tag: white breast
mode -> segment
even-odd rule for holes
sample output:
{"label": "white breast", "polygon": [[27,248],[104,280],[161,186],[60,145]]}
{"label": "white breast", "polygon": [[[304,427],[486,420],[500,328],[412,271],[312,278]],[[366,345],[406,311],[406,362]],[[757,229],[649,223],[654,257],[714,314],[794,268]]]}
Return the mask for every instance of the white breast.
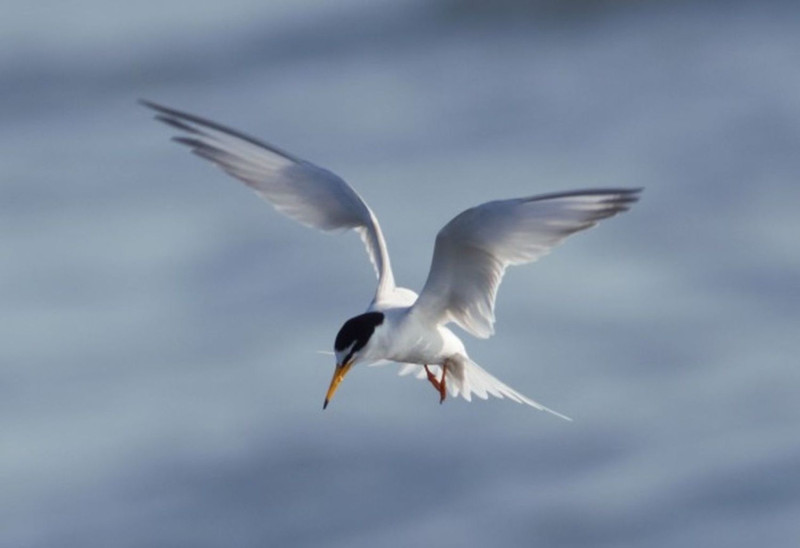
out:
{"label": "white breast", "polygon": [[[432,365],[442,364],[444,360],[456,354],[467,355],[464,346],[460,339],[446,327],[438,325],[430,325],[420,322],[417,316],[409,313],[409,307],[399,307],[383,310],[385,321],[376,331],[372,338],[376,338],[370,350],[371,357],[405,363],[425,364]],[[373,353],[380,353],[380,356],[372,356]]]}

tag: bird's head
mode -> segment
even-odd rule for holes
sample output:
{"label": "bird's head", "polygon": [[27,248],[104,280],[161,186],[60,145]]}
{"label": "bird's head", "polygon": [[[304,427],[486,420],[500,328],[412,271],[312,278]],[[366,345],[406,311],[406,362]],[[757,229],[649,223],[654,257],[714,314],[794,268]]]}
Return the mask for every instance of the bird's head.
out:
{"label": "bird's head", "polygon": [[325,409],[332,398],[342,380],[353,365],[362,359],[376,328],[384,322],[384,314],[380,312],[368,312],[347,320],[337,334],[334,345],[336,361],[336,367],[322,408]]}

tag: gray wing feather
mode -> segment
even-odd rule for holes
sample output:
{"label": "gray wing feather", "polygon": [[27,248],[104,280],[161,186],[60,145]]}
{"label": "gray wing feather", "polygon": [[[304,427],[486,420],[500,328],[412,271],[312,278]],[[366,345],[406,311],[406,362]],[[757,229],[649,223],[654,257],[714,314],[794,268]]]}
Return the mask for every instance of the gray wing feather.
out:
{"label": "gray wing feather", "polygon": [[438,324],[453,322],[477,337],[484,338],[491,336],[495,319],[494,309],[497,290],[508,266],[535,261],[571,234],[592,227],[599,221],[627,210],[638,198],[639,189],[598,189],[551,194],[515,199],[489,202],[467,210],[453,218],[437,235],[431,267],[424,287],[414,307],[415,312]]}
{"label": "gray wing feather", "polygon": [[326,231],[354,229],[361,235],[379,280],[376,298],[394,289],[394,282],[385,241],[376,217],[360,196],[341,178],[329,171],[292,155],[274,146],[209,120],[147,101],[139,101],[144,105],[157,111],[156,119],[187,134],[172,139],[192,149],[193,153],[213,163],[248,186],[280,212],[304,225]]}

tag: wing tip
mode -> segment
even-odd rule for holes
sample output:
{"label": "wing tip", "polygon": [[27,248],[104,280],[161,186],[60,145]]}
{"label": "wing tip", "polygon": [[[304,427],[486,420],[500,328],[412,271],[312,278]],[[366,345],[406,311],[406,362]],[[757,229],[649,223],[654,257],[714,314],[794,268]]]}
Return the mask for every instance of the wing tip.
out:
{"label": "wing tip", "polygon": [[146,99],[137,99],[139,104],[157,111],[156,119],[181,130],[196,134],[207,135],[192,125],[196,125],[205,130],[217,132],[265,149],[294,163],[303,163],[301,159],[287,152],[276,146],[239,131],[202,117],[167,107]]}
{"label": "wing tip", "polygon": [[603,202],[633,203],[639,200],[641,193],[645,187],[621,188],[607,187],[605,188],[582,189],[560,192],[555,192],[531,196],[522,200],[525,202],[534,202],[565,198],[571,198],[597,196],[606,196],[609,198]]}
{"label": "wing tip", "polygon": [[139,98],[136,102],[140,105],[153,110],[160,113],[172,116],[180,115],[181,113],[175,110],[150,100],[149,99]]}

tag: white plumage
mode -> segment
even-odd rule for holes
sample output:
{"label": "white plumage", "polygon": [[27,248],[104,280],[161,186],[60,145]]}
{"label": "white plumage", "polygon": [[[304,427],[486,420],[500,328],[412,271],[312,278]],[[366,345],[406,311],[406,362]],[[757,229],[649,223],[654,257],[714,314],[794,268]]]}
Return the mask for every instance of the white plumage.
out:
{"label": "white plumage", "polygon": [[533,262],[570,235],[625,210],[638,199],[639,189],[593,189],[489,202],[464,211],[451,220],[437,235],[430,271],[419,297],[411,290],[396,286],[384,237],[374,213],[352,188],[335,174],[263,142],[210,121],[149,102],[142,103],[158,112],[156,118],[186,133],[175,139],[254,189],[256,193],[282,213],[305,225],[325,231],[355,229],[361,236],[378,278],[375,296],[365,314],[347,321],[340,331],[336,343],[337,366],[325,405],[353,363],[393,361],[403,364],[399,372],[431,380],[443,399],[446,391],[470,401],[473,394],[485,400],[488,396],[503,397],[567,418],[526,397],[492,376],[469,358],[462,341],[445,325],[452,322],[477,337],[486,338],[493,334],[495,297],[507,266]]}

